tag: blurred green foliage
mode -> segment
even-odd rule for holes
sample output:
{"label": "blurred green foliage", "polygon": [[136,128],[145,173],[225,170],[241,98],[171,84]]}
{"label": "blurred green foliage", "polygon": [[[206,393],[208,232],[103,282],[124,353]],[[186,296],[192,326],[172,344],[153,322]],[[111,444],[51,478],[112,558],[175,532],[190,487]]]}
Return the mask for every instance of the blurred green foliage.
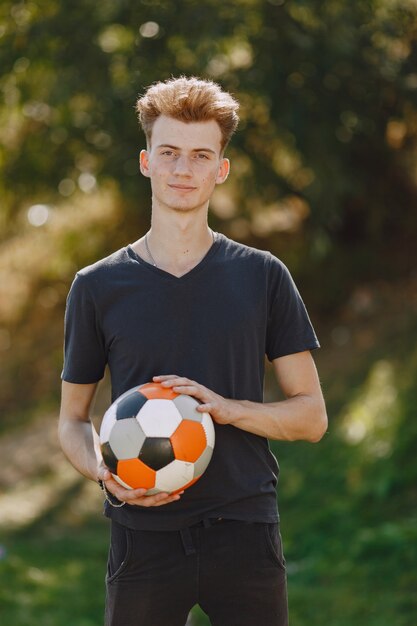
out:
{"label": "blurred green foliage", "polygon": [[[3,1],[0,6],[0,330],[1,432],[18,428],[36,412],[56,410],[62,354],[63,314],[68,287],[76,270],[139,236],[148,227],[150,208],[149,184],[138,173],[138,153],[144,142],[134,112],[135,98],[152,82],[184,73],[215,79],[241,101],[241,125],[227,152],[232,161],[232,177],[212,197],[210,220],[213,227],[247,244],[269,249],[286,261],[300,286],[324,347],[317,356],[330,416],[329,435],[318,445],[273,443],[282,468],[279,497],[290,584],[292,626],[409,626],[417,622],[417,480],[416,445],[417,313],[415,243],[417,235],[417,6],[415,0],[208,0],[202,4],[192,0],[117,0],[58,2],[54,0]],[[0,617],[17,626],[37,624],[91,626],[102,623],[103,573],[107,528],[88,518],[73,529],[47,511],[37,525],[5,536],[7,555],[0,563]],[[267,395],[274,396],[273,385],[268,378]],[[195,613],[198,626],[208,623]],[[70,622],[68,604],[75,610]]]}
{"label": "blurred green foliage", "polygon": [[138,150],[142,143],[133,109],[136,97],[151,82],[184,73],[217,79],[240,99],[242,122],[229,154],[234,160],[233,178],[213,206],[216,223],[238,238],[282,248],[299,274],[310,276],[325,265],[331,290],[317,302],[328,307],[341,302],[340,277],[346,282],[409,270],[414,261],[412,246],[417,230],[414,214],[417,116],[417,88],[416,9],[414,1],[371,0],[355,3],[344,0],[234,0],[198,2],[165,0],[130,2],[75,0],[70,5],[52,0],[20,2],[2,1],[0,62],[3,72],[0,85],[4,97],[0,112],[1,135],[2,203],[0,217],[4,238],[16,231],[16,213],[35,201],[52,202],[71,195],[79,186],[85,190],[96,181],[115,180],[135,214],[148,212],[148,184],[137,175]]}

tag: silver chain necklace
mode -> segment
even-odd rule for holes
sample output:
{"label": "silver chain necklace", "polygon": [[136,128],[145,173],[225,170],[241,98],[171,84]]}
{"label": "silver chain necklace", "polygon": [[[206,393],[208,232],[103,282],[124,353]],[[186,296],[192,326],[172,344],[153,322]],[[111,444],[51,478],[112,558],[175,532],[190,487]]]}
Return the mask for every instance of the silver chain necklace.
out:
{"label": "silver chain necklace", "polygon": [[[146,233],[145,236],[144,240],[147,253],[150,259],[153,266],[157,268],[158,268],[158,266],[155,261],[153,257],[149,248],[148,241],[148,233]],[[215,234],[214,232],[211,228],[210,230],[212,238],[212,243],[216,242],[215,241]]]}
{"label": "silver chain necklace", "polygon": [[145,238],[145,245],[147,253],[151,261],[153,266],[157,268],[158,267],[150,251],[147,238],[148,237],[148,233],[146,233]]}

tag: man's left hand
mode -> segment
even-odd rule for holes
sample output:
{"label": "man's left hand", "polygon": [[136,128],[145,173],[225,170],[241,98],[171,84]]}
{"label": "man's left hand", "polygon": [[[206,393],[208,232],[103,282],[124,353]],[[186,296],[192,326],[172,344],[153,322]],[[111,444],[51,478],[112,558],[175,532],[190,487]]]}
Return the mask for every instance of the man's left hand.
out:
{"label": "man's left hand", "polygon": [[198,383],[190,379],[174,375],[161,375],[152,377],[154,381],[159,383],[166,388],[172,388],[173,391],[179,394],[189,395],[197,399],[202,403],[196,408],[200,412],[208,412],[217,424],[232,424],[237,421],[242,411],[242,404],[240,401],[227,399]]}

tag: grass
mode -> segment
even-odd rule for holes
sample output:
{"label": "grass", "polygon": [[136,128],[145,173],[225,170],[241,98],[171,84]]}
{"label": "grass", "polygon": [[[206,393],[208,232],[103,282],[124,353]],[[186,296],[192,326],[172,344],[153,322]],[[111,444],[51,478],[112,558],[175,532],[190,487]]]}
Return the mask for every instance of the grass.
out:
{"label": "grass", "polygon": [[50,526],[38,527],[17,536],[7,535],[4,542],[6,553],[0,564],[0,614],[2,623],[18,626],[34,626],[38,624],[45,626],[95,626],[103,623],[104,577],[106,559],[107,523],[100,519],[91,520],[80,527]]}

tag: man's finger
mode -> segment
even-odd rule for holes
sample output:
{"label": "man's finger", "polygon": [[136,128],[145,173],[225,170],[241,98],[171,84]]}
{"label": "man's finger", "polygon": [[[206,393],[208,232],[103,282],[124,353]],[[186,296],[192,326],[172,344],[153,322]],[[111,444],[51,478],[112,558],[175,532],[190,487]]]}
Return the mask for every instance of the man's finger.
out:
{"label": "man's finger", "polygon": [[171,387],[177,385],[196,385],[195,381],[193,381],[189,379],[184,377],[175,376],[171,376],[166,378],[161,381],[161,384],[166,387]]}
{"label": "man's finger", "polygon": [[146,507],[160,506],[176,501],[180,499],[180,494],[172,495],[164,493],[151,496],[146,496],[135,499],[129,502],[129,504]]}
{"label": "man's finger", "polygon": [[166,381],[166,380],[178,378],[178,375],[175,375],[172,374],[168,375],[161,375],[153,376],[153,380],[158,381]]}

